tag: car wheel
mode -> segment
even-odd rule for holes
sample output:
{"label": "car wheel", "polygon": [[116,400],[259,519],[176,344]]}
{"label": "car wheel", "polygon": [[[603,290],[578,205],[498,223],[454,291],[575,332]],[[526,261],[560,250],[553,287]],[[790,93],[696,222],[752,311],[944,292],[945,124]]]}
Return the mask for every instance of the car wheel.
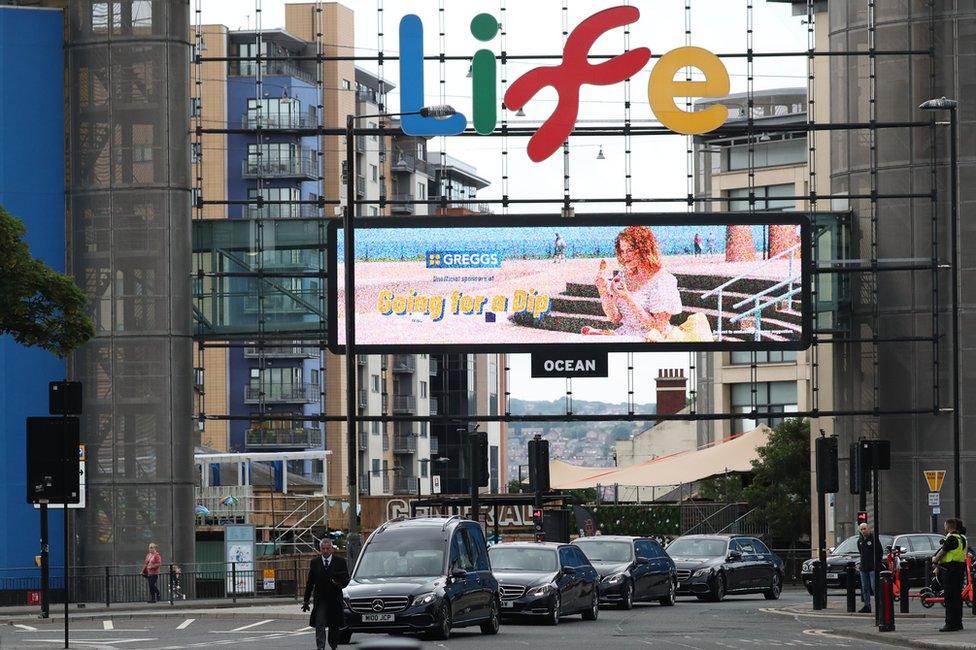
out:
{"label": "car wheel", "polygon": [[630,581],[626,581],[621,593],[620,609],[625,610],[632,610],[634,603],[633,587]]}
{"label": "car wheel", "polygon": [[339,640],[340,644],[345,645],[350,644],[353,634],[351,630],[342,630],[339,635]]}
{"label": "car wheel", "polygon": [[483,634],[491,635],[498,634],[500,627],[500,608],[497,599],[492,598],[490,607],[489,618],[485,623],[481,624],[480,629]]}
{"label": "car wheel", "polygon": [[561,600],[558,592],[553,599],[550,611],[547,617],[546,623],[553,626],[558,625],[560,621]]}
{"label": "car wheel", "polygon": [[447,640],[450,638],[452,626],[452,617],[450,605],[446,603],[442,605],[438,620],[438,627],[430,633],[431,638],[438,640]]}
{"label": "car wheel", "polygon": [[659,601],[662,606],[673,606],[676,601],[676,583],[674,579],[669,578],[669,591],[668,595],[660,599]]}
{"label": "car wheel", "polygon": [[596,587],[594,587],[592,601],[589,607],[581,612],[583,620],[592,621],[598,620],[599,612],[599,598]]}
{"label": "car wheel", "polygon": [[770,589],[764,592],[764,597],[768,600],[779,600],[782,588],[782,577],[777,571],[773,577],[773,581]]}
{"label": "car wheel", "polygon": [[924,609],[925,608],[928,609],[933,607],[935,603],[930,599],[935,597],[935,594],[933,590],[927,587],[924,588],[919,591],[919,600]]}
{"label": "car wheel", "polygon": [[724,575],[720,573],[716,575],[716,576],[713,582],[710,595],[710,600],[714,602],[719,602],[723,600],[726,592],[726,587]]}

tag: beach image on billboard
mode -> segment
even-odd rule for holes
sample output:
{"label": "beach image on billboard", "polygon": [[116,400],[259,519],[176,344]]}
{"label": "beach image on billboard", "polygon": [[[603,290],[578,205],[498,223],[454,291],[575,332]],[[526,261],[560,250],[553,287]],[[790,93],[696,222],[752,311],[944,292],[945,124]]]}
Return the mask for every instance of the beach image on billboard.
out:
{"label": "beach image on billboard", "polygon": [[[804,349],[809,342],[808,271],[804,252],[810,248],[807,216],[782,212],[776,215],[615,215],[569,218],[528,216],[356,219],[355,250],[356,344],[363,353],[407,349],[529,350],[542,346],[592,345],[615,350]],[[336,350],[345,344],[344,248],[340,224],[332,223],[330,242],[335,255],[330,274],[330,343]]]}

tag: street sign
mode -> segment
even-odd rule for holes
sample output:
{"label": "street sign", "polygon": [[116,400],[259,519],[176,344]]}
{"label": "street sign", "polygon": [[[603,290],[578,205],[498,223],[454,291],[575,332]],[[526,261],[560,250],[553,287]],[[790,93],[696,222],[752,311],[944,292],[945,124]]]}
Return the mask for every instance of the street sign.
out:
{"label": "street sign", "polygon": [[928,485],[930,492],[940,492],[946,474],[946,470],[924,470],[923,473]]}
{"label": "street sign", "polygon": [[[73,503],[69,502],[68,509],[86,509],[86,460],[87,456],[85,444],[79,444],[79,458],[78,470],[79,478],[79,494],[77,503]],[[63,509],[63,503],[52,503],[47,504],[50,509]],[[40,505],[35,503],[33,508],[39,509]]]}
{"label": "street sign", "polygon": [[928,505],[931,507],[940,507],[940,492],[928,492]]}
{"label": "street sign", "polygon": [[533,378],[608,378],[608,353],[604,351],[592,351],[580,351],[558,352],[534,352],[531,356],[531,373]]}
{"label": "street sign", "polygon": [[276,574],[275,569],[271,568],[263,569],[263,589],[266,591],[274,591],[276,587]]}
{"label": "street sign", "polygon": [[941,513],[941,508],[939,507],[933,507],[932,509],[932,513],[933,515],[937,515]]}
{"label": "street sign", "polygon": [[432,493],[437,494],[441,494],[441,479],[440,475],[432,475]]}

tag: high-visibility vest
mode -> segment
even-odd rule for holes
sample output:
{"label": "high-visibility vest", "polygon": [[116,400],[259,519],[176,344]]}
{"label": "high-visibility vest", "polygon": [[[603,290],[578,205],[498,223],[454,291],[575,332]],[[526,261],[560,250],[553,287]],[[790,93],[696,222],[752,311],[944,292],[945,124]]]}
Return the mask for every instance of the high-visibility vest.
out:
{"label": "high-visibility vest", "polygon": [[945,564],[943,563],[957,562],[964,563],[967,550],[967,541],[965,537],[958,533],[948,533],[946,536],[944,541],[948,541],[950,537],[956,537],[958,544],[955,548],[946,552],[939,563]]}

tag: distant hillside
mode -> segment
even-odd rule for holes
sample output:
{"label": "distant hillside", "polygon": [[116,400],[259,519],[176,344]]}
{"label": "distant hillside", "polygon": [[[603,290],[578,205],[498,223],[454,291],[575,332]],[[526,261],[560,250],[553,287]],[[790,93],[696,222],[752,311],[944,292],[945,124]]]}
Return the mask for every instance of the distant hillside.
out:
{"label": "distant hillside", "polygon": [[[566,403],[564,398],[550,401],[524,400],[509,398],[510,411],[514,415],[563,415],[566,411]],[[603,402],[588,401],[574,398],[572,402],[573,413],[590,415],[599,414],[627,414],[629,410],[626,402],[614,404]],[[634,409],[635,413],[655,413],[657,404],[651,403],[635,404]]]}
{"label": "distant hillside", "polygon": [[[586,437],[588,433],[599,432],[606,445],[615,440],[624,440],[654,425],[655,421],[562,422],[557,417],[565,414],[566,405],[565,400],[541,401],[510,399],[510,407],[512,415],[554,415],[553,421],[518,423],[509,424],[509,432],[521,437],[523,429],[540,430],[547,435],[554,434],[567,439],[578,439]],[[612,404],[608,403],[573,399],[573,413],[583,415],[628,414],[627,403]],[[652,413],[656,411],[656,405],[652,403],[635,404],[634,413]]]}

